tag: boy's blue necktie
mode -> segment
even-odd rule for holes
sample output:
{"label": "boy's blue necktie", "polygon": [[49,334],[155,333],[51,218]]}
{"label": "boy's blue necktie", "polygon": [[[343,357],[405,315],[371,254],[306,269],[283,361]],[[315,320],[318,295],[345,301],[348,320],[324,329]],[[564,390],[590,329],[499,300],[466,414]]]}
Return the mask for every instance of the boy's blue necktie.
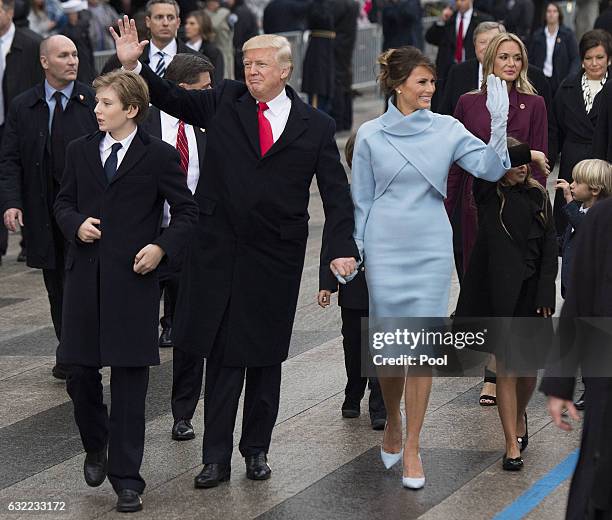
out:
{"label": "boy's blue necktie", "polygon": [[118,161],[118,152],[122,147],[122,143],[116,143],[112,145],[112,149],[111,153],[105,162],[104,166],[104,170],[106,175],[107,181],[110,182],[116,173]]}

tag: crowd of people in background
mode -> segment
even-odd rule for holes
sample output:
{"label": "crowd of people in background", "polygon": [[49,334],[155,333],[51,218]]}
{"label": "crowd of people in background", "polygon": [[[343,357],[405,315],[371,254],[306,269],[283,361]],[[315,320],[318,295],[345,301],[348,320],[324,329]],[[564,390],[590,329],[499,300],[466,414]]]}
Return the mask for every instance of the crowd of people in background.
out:
{"label": "crowd of people in background", "polygon": [[[340,288],[348,384],[341,415],[356,418],[368,383],[372,428],[385,431],[381,453],[386,466],[404,459],[404,486],[417,489],[426,483],[418,446],[432,377],[367,379],[360,375],[358,322],[364,316],[444,316],[447,310],[449,277],[453,256],[462,290],[456,316],[549,316],[554,313],[558,250],[563,254],[562,296],[570,286],[569,267],[577,252],[574,237],[591,206],[610,195],[610,137],[612,37],[612,6],[588,0],[577,1],[572,30],[559,3],[539,0],[458,0],[440,7],[436,22],[425,24],[426,5],[420,0],[148,0],[0,0],[0,205],[6,226],[0,226],[0,262],[7,249],[8,233],[24,225],[19,260],[42,270],[55,332],[63,351],[52,370],[55,377],[68,380],[71,397],[96,388],[97,371],[70,372],[70,366],[97,362],[74,355],[83,339],[69,340],[62,322],[79,331],[78,314],[62,306],[67,288],[74,307],[81,288],[64,280],[74,261],[66,234],[90,244],[100,239],[100,221],[91,217],[78,228],[63,172],[78,177],[78,167],[65,168],[69,143],[111,123],[112,113],[94,100],[95,90],[112,89],[109,81],[126,82],[125,92],[108,94],[126,100],[132,83],[140,90],[139,111],[122,122],[125,140],[104,140],[91,152],[104,158],[103,172],[109,185],[121,174],[122,147],[149,146],[149,133],[176,147],[188,189],[194,194],[202,172],[210,190],[218,189],[209,172],[240,171],[244,184],[227,186],[246,201],[260,192],[244,193],[260,160],[270,149],[280,169],[294,160],[286,139],[277,144],[284,128],[300,137],[297,110],[311,123],[304,132],[303,181],[294,200],[304,202],[303,190],[317,174],[324,203],[336,211],[337,227],[347,226],[353,212],[335,147],[334,133],[353,130],[353,57],[359,23],[378,23],[382,29],[381,81],[388,108],[383,116],[361,127],[355,146],[352,193],[356,211],[354,240],[344,235],[337,256],[322,252],[320,306],[328,306],[331,293],[339,287],[328,268],[330,259],[345,267],[369,249],[368,265],[352,288]],[[252,258],[274,283],[276,272],[265,270],[282,249],[295,256],[286,304],[279,312],[276,349],[271,355],[261,331],[259,355],[270,357],[263,367],[239,350],[230,368],[217,356],[227,342],[230,302],[264,324],[273,305],[254,305],[244,290],[208,304],[216,322],[212,333],[196,320],[181,326],[183,343],[206,343],[208,399],[204,468],[195,480],[195,487],[214,487],[229,478],[230,434],[246,372],[248,409],[257,417],[245,426],[241,445],[250,479],[270,478],[267,454],[280,391],[280,363],[286,358],[303,260],[308,222],[296,222],[272,240],[263,222],[258,229],[270,250]],[[536,385],[535,372],[519,379],[510,373],[503,357],[490,356],[479,404],[499,407],[506,447],[503,468],[514,472],[523,466],[521,454],[528,444],[527,405]],[[189,440],[196,436],[191,421],[200,393],[204,368],[202,354],[174,349],[173,440]],[[188,190],[168,183],[158,193],[186,207],[171,215],[169,205],[143,206],[142,212],[164,210],[160,227],[151,217],[149,235],[170,249],[188,235],[179,227],[197,219]],[[174,308],[181,303],[177,284],[181,267],[172,256],[159,264],[164,310],[157,347],[176,346]],[[291,76],[291,50],[287,41],[274,34],[309,30],[299,89],[310,106],[303,105],[299,94],[285,85]],[[217,223],[208,240],[214,242],[231,221],[203,192],[195,194],[201,217]],[[84,472],[89,485],[97,486],[107,462],[104,442],[92,442]],[[190,290],[203,292],[199,261],[220,261],[205,248],[192,248],[186,261],[191,270]],[[162,259],[145,248],[137,255],[135,271],[145,274]],[[143,42],[137,53],[118,17],[129,14]],[[507,291],[480,275],[493,262],[506,274]],[[560,162],[556,196],[551,206],[546,190],[549,168]],[[400,401],[405,390],[408,415],[408,440],[402,453]],[[140,460],[122,461],[114,451],[113,470],[138,472]],[[145,482],[137,479],[136,494],[124,497],[121,507],[137,509]],[[393,239],[398,234],[421,237],[422,252]],[[76,412],[79,428],[106,429],[106,410],[93,427]],[[111,337],[100,342],[111,367],[117,354]],[[144,402],[148,372],[139,372],[138,407]],[[149,366],[159,360],[149,349],[132,363]],[[272,83],[276,96],[261,102],[255,94]],[[94,54],[107,50],[109,55],[101,71],[96,70]],[[235,134],[245,137],[236,146],[236,157],[225,157]],[[422,52],[426,44],[436,49],[435,66]],[[126,77],[115,71],[129,62],[136,73]],[[157,308],[146,313],[148,338]],[[144,417],[139,417],[133,435],[142,437]],[[283,206],[271,188],[269,207]],[[323,246],[333,251],[337,244],[327,235]],[[385,183],[375,206],[372,210],[374,190]],[[149,90],[155,106],[145,118]],[[266,76],[267,67],[278,68],[279,78]],[[420,297],[432,288],[431,277],[437,278],[433,296]],[[505,240],[513,231],[522,248]],[[228,291],[221,278],[216,295]],[[418,172],[435,172],[435,178],[419,177]],[[436,148],[435,158],[418,152]],[[151,148],[166,160],[168,150]],[[249,235],[251,223],[245,219],[243,233]],[[405,173],[390,179],[388,169]],[[224,109],[228,119],[212,117]],[[247,280],[251,263],[240,272]],[[559,396],[549,384],[545,393]],[[251,113],[241,112],[253,100]]]}

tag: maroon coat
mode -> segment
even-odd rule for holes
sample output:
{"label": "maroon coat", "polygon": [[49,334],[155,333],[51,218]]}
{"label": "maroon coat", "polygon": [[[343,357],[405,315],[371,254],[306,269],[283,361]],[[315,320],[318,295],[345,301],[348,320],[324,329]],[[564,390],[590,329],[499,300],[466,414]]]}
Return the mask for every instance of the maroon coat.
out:
{"label": "maroon coat", "polygon": [[[511,89],[509,96],[510,102],[507,127],[507,135],[527,144],[533,149],[548,153],[548,134],[547,113],[544,99],[540,96],[523,94]],[[463,270],[467,269],[469,258],[475,242],[478,228],[477,211],[472,192],[473,176],[454,164],[449,173],[447,184],[447,197],[445,204],[449,218],[453,215],[458,204],[460,204],[460,219],[463,261]],[[486,95],[468,93],[461,96],[455,110],[454,117],[461,121],[465,127],[477,137],[487,143],[490,139],[491,118],[486,106]],[[533,176],[545,186],[547,177],[532,163]]]}

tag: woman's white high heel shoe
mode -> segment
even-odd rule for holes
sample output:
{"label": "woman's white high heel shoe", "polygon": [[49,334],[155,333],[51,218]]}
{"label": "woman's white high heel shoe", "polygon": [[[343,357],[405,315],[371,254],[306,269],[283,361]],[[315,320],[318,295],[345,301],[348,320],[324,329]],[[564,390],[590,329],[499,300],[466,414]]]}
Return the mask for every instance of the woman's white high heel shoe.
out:
{"label": "woman's white high heel shoe", "polygon": [[[403,458],[403,446],[399,453],[393,453],[385,452],[381,445],[380,452],[381,459],[386,469],[390,469],[392,467]],[[402,432],[405,430],[406,424],[406,420],[405,416],[403,412],[401,412]],[[386,423],[385,428],[383,434],[383,438],[386,430]]]}
{"label": "woman's white high heel shoe", "polygon": [[[411,489],[420,489],[424,487],[425,483],[425,476],[416,478],[410,477],[406,477],[402,476],[402,483],[403,487]],[[419,453],[419,460],[421,460],[421,457]]]}

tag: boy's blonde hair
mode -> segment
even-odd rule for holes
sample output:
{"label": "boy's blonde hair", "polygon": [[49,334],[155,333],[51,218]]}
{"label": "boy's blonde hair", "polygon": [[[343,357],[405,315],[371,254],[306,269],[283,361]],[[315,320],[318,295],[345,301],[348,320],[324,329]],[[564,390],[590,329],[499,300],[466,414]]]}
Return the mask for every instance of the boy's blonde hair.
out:
{"label": "boy's blonde hair", "polygon": [[598,159],[587,159],[579,162],[575,165],[572,171],[572,176],[574,181],[588,185],[590,189],[600,189],[598,199],[602,199],[612,195],[612,165],[606,161]]}
{"label": "boy's blonde hair", "polygon": [[248,50],[271,48],[276,49],[276,59],[278,64],[282,67],[288,67],[290,71],[286,81],[290,79],[293,69],[293,65],[291,45],[286,37],[273,34],[263,34],[252,37],[243,44],[242,51],[244,52]]}
{"label": "boy's blonde hair", "polygon": [[98,77],[93,82],[93,88],[97,91],[102,88],[106,88],[110,87],[114,90],[122,104],[123,110],[127,110],[130,106],[138,108],[138,112],[133,121],[137,124],[142,123],[146,118],[149,106],[149,92],[148,85],[142,77],[134,72],[118,69]]}

